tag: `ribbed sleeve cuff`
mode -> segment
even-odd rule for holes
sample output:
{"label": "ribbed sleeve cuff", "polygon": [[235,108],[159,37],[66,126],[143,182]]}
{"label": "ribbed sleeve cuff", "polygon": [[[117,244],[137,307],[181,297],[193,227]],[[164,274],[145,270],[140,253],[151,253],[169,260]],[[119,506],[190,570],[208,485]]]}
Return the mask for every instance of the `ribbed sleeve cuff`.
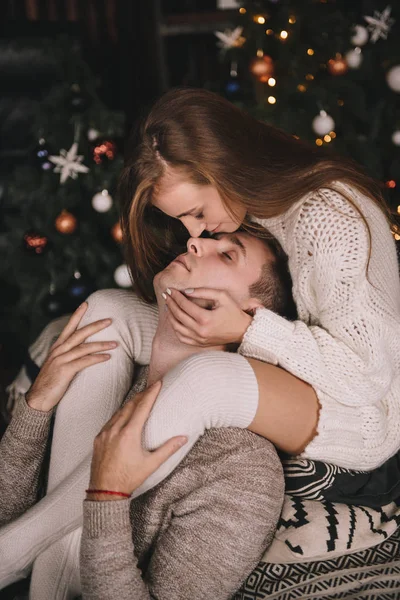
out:
{"label": "ribbed sleeve cuff", "polygon": [[13,416],[7,428],[8,435],[13,435],[20,438],[31,439],[42,439],[48,437],[51,419],[54,409],[47,411],[42,411],[34,409],[27,404],[25,395],[23,395],[18,402]]}
{"label": "ribbed sleeve cuff", "polygon": [[108,501],[99,501],[83,500],[83,530],[88,538],[92,538],[106,537],[112,534],[122,534],[131,531],[130,514],[130,498],[125,499]]}
{"label": "ribbed sleeve cuff", "polygon": [[348,469],[361,470],[371,470],[378,467],[376,446],[379,442],[378,438],[374,443],[368,433],[368,425],[371,421],[371,412],[375,407],[355,407],[342,404],[319,390],[315,390],[320,404],[320,410],[316,435],[298,457],[331,463]]}
{"label": "ribbed sleeve cuff", "polygon": [[252,321],[245,333],[241,344],[238,350],[240,354],[277,365],[284,346],[288,343],[295,330],[295,323],[288,320],[265,308],[260,307],[256,311]]}

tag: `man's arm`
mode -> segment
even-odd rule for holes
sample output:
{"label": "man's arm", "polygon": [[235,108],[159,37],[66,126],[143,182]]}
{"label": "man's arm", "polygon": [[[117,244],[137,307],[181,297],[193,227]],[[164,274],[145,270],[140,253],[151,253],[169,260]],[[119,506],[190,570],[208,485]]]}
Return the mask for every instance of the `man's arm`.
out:
{"label": "man's arm", "polygon": [[39,483],[39,479],[48,441],[53,410],[47,412],[34,409],[27,404],[25,396],[19,401],[14,414],[0,442],[0,527],[14,520],[26,511],[36,502]]}
{"label": "man's arm", "polygon": [[[176,481],[178,499],[167,508],[172,515],[171,521],[156,538],[156,544],[143,580],[134,555],[129,516],[129,500],[102,502],[84,501],[84,523],[81,547],[81,580],[84,600],[103,600],[118,596],[120,600],[179,600],[230,599],[258,563],[273,537],[280,514],[284,495],[284,480],[282,466],[273,445],[263,438],[243,429],[228,428],[210,430],[202,437],[191,452],[195,453],[180,471]],[[190,489],[183,495],[178,496],[180,482],[189,483]],[[190,475],[184,476],[183,469],[190,471]]]}

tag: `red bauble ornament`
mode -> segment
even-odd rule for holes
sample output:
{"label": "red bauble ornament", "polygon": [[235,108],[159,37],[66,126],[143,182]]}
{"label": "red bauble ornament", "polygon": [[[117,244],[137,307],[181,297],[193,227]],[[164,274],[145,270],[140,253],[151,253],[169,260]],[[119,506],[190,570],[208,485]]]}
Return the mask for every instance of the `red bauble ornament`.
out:
{"label": "red bauble ornament", "polygon": [[112,227],[111,232],[113,238],[117,243],[121,243],[123,239],[123,234],[121,226],[119,222],[118,222]]}
{"label": "red bauble ornament", "polygon": [[337,76],[345,74],[348,70],[348,65],[346,60],[340,54],[336,54],[335,58],[330,59],[327,64],[328,70],[331,75]]}
{"label": "red bauble ornament", "polygon": [[25,232],[24,238],[25,248],[33,254],[37,254],[39,255],[44,253],[48,244],[48,238],[45,236],[33,231]]}
{"label": "red bauble ornament", "polygon": [[265,55],[261,57],[256,57],[251,60],[249,68],[251,73],[257,78],[264,77],[272,77],[274,73],[274,64],[272,59],[269,55]]}
{"label": "red bauble ornament", "polygon": [[113,141],[109,140],[104,140],[100,141],[96,140],[95,146],[93,148],[93,159],[96,164],[101,164],[105,163],[110,162],[114,159],[117,152],[117,146]]}
{"label": "red bauble ornament", "polygon": [[61,233],[66,234],[72,234],[76,230],[77,224],[77,220],[75,216],[66,210],[64,208],[55,221],[55,226],[57,230]]}

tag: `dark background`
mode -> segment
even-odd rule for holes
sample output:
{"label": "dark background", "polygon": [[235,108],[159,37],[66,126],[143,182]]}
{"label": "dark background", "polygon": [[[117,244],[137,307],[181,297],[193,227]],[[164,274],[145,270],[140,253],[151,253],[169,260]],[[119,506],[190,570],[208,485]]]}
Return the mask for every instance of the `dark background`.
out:
{"label": "dark background", "polygon": [[[131,126],[140,110],[169,87],[182,84],[201,86],[210,81],[217,80],[220,74],[220,66],[213,30],[230,25],[231,11],[218,11],[215,0],[2,0],[1,7],[0,41],[2,50],[0,54],[0,89],[9,94],[10,86],[21,86],[21,92],[33,96],[40,91],[41,81],[31,77],[31,88],[18,79],[18,74],[29,61],[29,45],[19,53],[9,51],[16,39],[55,36],[67,32],[76,39],[81,47],[85,59],[99,78],[100,96],[109,108],[124,110],[127,117],[127,130]],[[7,77],[12,67],[14,76],[12,82]],[[35,64],[39,74],[46,66]],[[6,115],[0,113],[0,127]]]}
{"label": "dark background", "polygon": [[[234,12],[217,10],[217,0],[1,0],[0,12],[0,212],[5,179],[14,166],[24,165],[32,152],[31,121],[37,105],[57,78],[57,64],[49,59],[49,53],[42,52],[39,41],[43,39],[56,40],[62,34],[67,34],[81,50],[82,56],[96,77],[98,95],[109,109],[122,111],[126,117],[125,131],[126,137],[135,121],[149,104],[171,86],[182,85],[204,86],[220,79],[223,68],[219,60],[214,30],[231,26]],[[6,337],[6,344],[0,344],[0,389],[4,388],[16,375],[21,364],[23,348],[17,339],[14,343]]]}

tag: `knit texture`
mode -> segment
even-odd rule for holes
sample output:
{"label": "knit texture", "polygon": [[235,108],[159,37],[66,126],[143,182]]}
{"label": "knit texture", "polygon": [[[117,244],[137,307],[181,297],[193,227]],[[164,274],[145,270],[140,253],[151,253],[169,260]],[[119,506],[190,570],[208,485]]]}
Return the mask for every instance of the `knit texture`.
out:
{"label": "knit texture", "polygon": [[[170,457],[133,492],[131,497],[135,498],[151,489],[166,478],[185,457],[207,428],[236,426],[245,428],[253,420],[258,404],[258,384],[253,370],[245,358],[237,354],[212,351],[190,357],[180,363],[166,374],[163,379],[163,385],[144,428],[142,440],[143,447],[151,450],[156,448],[172,437],[182,432],[189,437],[187,443]],[[72,533],[51,546],[36,559],[31,587],[31,600],[62,600],[63,596],[59,595],[66,586],[71,573],[70,546],[74,538]],[[65,574],[60,577],[60,568]]]}
{"label": "knit texture", "polygon": [[[50,588],[56,583],[52,578],[50,565],[55,567],[64,550],[62,538],[82,523],[82,503],[89,480],[91,458],[95,436],[121,405],[132,385],[135,364],[147,364],[150,360],[152,344],[158,321],[158,307],[141,302],[132,291],[111,289],[98,291],[87,297],[88,306],[78,328],[98,320],[110,317],[114,320],[110,326],[89,337],[85,341],[116,341],[120,344],[110,352],[111,359],[83,370],[76,375],[60,402],[54,410],[55,415],[48,482],[47,495],[19,518],[0,529],[0,585],[4,581],[10,583],[24,576],[36,558],[32,575],[32,600],[37,600],[35,596],[36,582],[42,590],[47,580]],[[30,348],[31,356],[39,367],[43,364],[51,346],[61,332],[70,316],[64,316],[48,325]],[[16,400],[13,410],[23,401],[26,388],[26,377],[18,377],[16,385],[12,386]],[[54,542],[61,544],[58,549]]]}
{"label": "knit texture", "polygon": [[[153,489],[136,499],[99,502],[83,500],[83,526],[69,535],[68,553],[59,564],[74,584],[68,588],[68,580],[61,585],[58,593],[50,600],[72,600],[79,591],[77,583],[81,579],[83,600],[107,600],[115,597],[121,600],[163,598],[179,600],[213,598],[228,600],[257,565],[263,553],[273,539],[284,498],[284,480],[282,466],[273,445],[265,439],[244,429],[224,428],[207,430],[171,475]],[[49,431],[50,413],[39,414],[22,402],[0,444],[0,473],[5,475],[0,481],[0,522],[4,524],[10,518],[29,508],[37,490],[40,461],[33,457],[43,456],[47,441],[45,433]],[[24,463],[26,480],[30,482],[30,489],[23,485],[17,497],[12,489],[21,471],[17,466]],[[147,372],[144,368],[135,385],[137,391],[145,387]],[[32,446],[27,449],[24,439],[18,433],[22,431],[31,431]],[[35,591],[45,597],[45,592],[38,587]],[[42,429],[37,426],[39,417],[42,421]],[[80,557],[80,577],[77,569]]]}
{"label": "knit texture", "polygon": [[[289,258],[289,267],[293,282],[293,293],[300,320],[290,322],[265,308],[259,308],[239,347],[241,354],[278,365],[312,385],[317,393],[321,407],[317,434],[299,456],[329,462],[347,468],[371,470],[379,466],[398,451],[400,444],[400,286],[395,244],[384,214],[371,200],[343,183],[334,183],[336,190],[322,189],[302,199],[281,216],[265,220],[253,219],[268,229],[278,239]],[[372,239],[371,254],[367,280],[366,269],[369,253],[369,239],[367,229],[359,214],[344,197],[347,193],[367,219]]]}
{"label": "knit texture", "polygon": [[3,436],[0,443],[1,450],[0,455],[0,501],[2,505],[0,512],[0,527],[16,519],[28,509],[36,500],[39,475],[46,449],[53,411],[46,412],[33,409],[26,403],[25,396],[16,408],[14,415]]}
{"label": "knit texture", "polygon": [[[34,560],[30,600],[54,600],[54,590],[60,588],[56,574],[72,539],[65,536],[82,523],[82,503],[89,480],[91,457],[94,438],[126,397],[134,371],[136,337],[140,336],[142,340],[137,346],[143,348],[143,338],[154,335],[158,316],[153,307],[141,306],[132,293],[115,290],[103,290],[88,297],[89,306],[80,326],[108,316],[113,317],[113,324],[87,340],[117,340],[120,344],[110,360],[100,365],[107,369],[97,369],[97,365],[79,373],[56,408],[48,483],[47,495],[26,513],[0,531],[0,581],[10,583],[23,575]],[[255,374],[247,360],[242,355],[222,352],[208,351],[187,358],[170,371],[163,379],[163,385],[144,430],[143,445],[150,450],[158,447],[168,439],[181,434],[188,435],[188,442],[171,457],[136,490],[133,498],[161,482],[185,456],[206,428],[228,426],[247,427],[253,419],[258,405],[258,386]]]}

